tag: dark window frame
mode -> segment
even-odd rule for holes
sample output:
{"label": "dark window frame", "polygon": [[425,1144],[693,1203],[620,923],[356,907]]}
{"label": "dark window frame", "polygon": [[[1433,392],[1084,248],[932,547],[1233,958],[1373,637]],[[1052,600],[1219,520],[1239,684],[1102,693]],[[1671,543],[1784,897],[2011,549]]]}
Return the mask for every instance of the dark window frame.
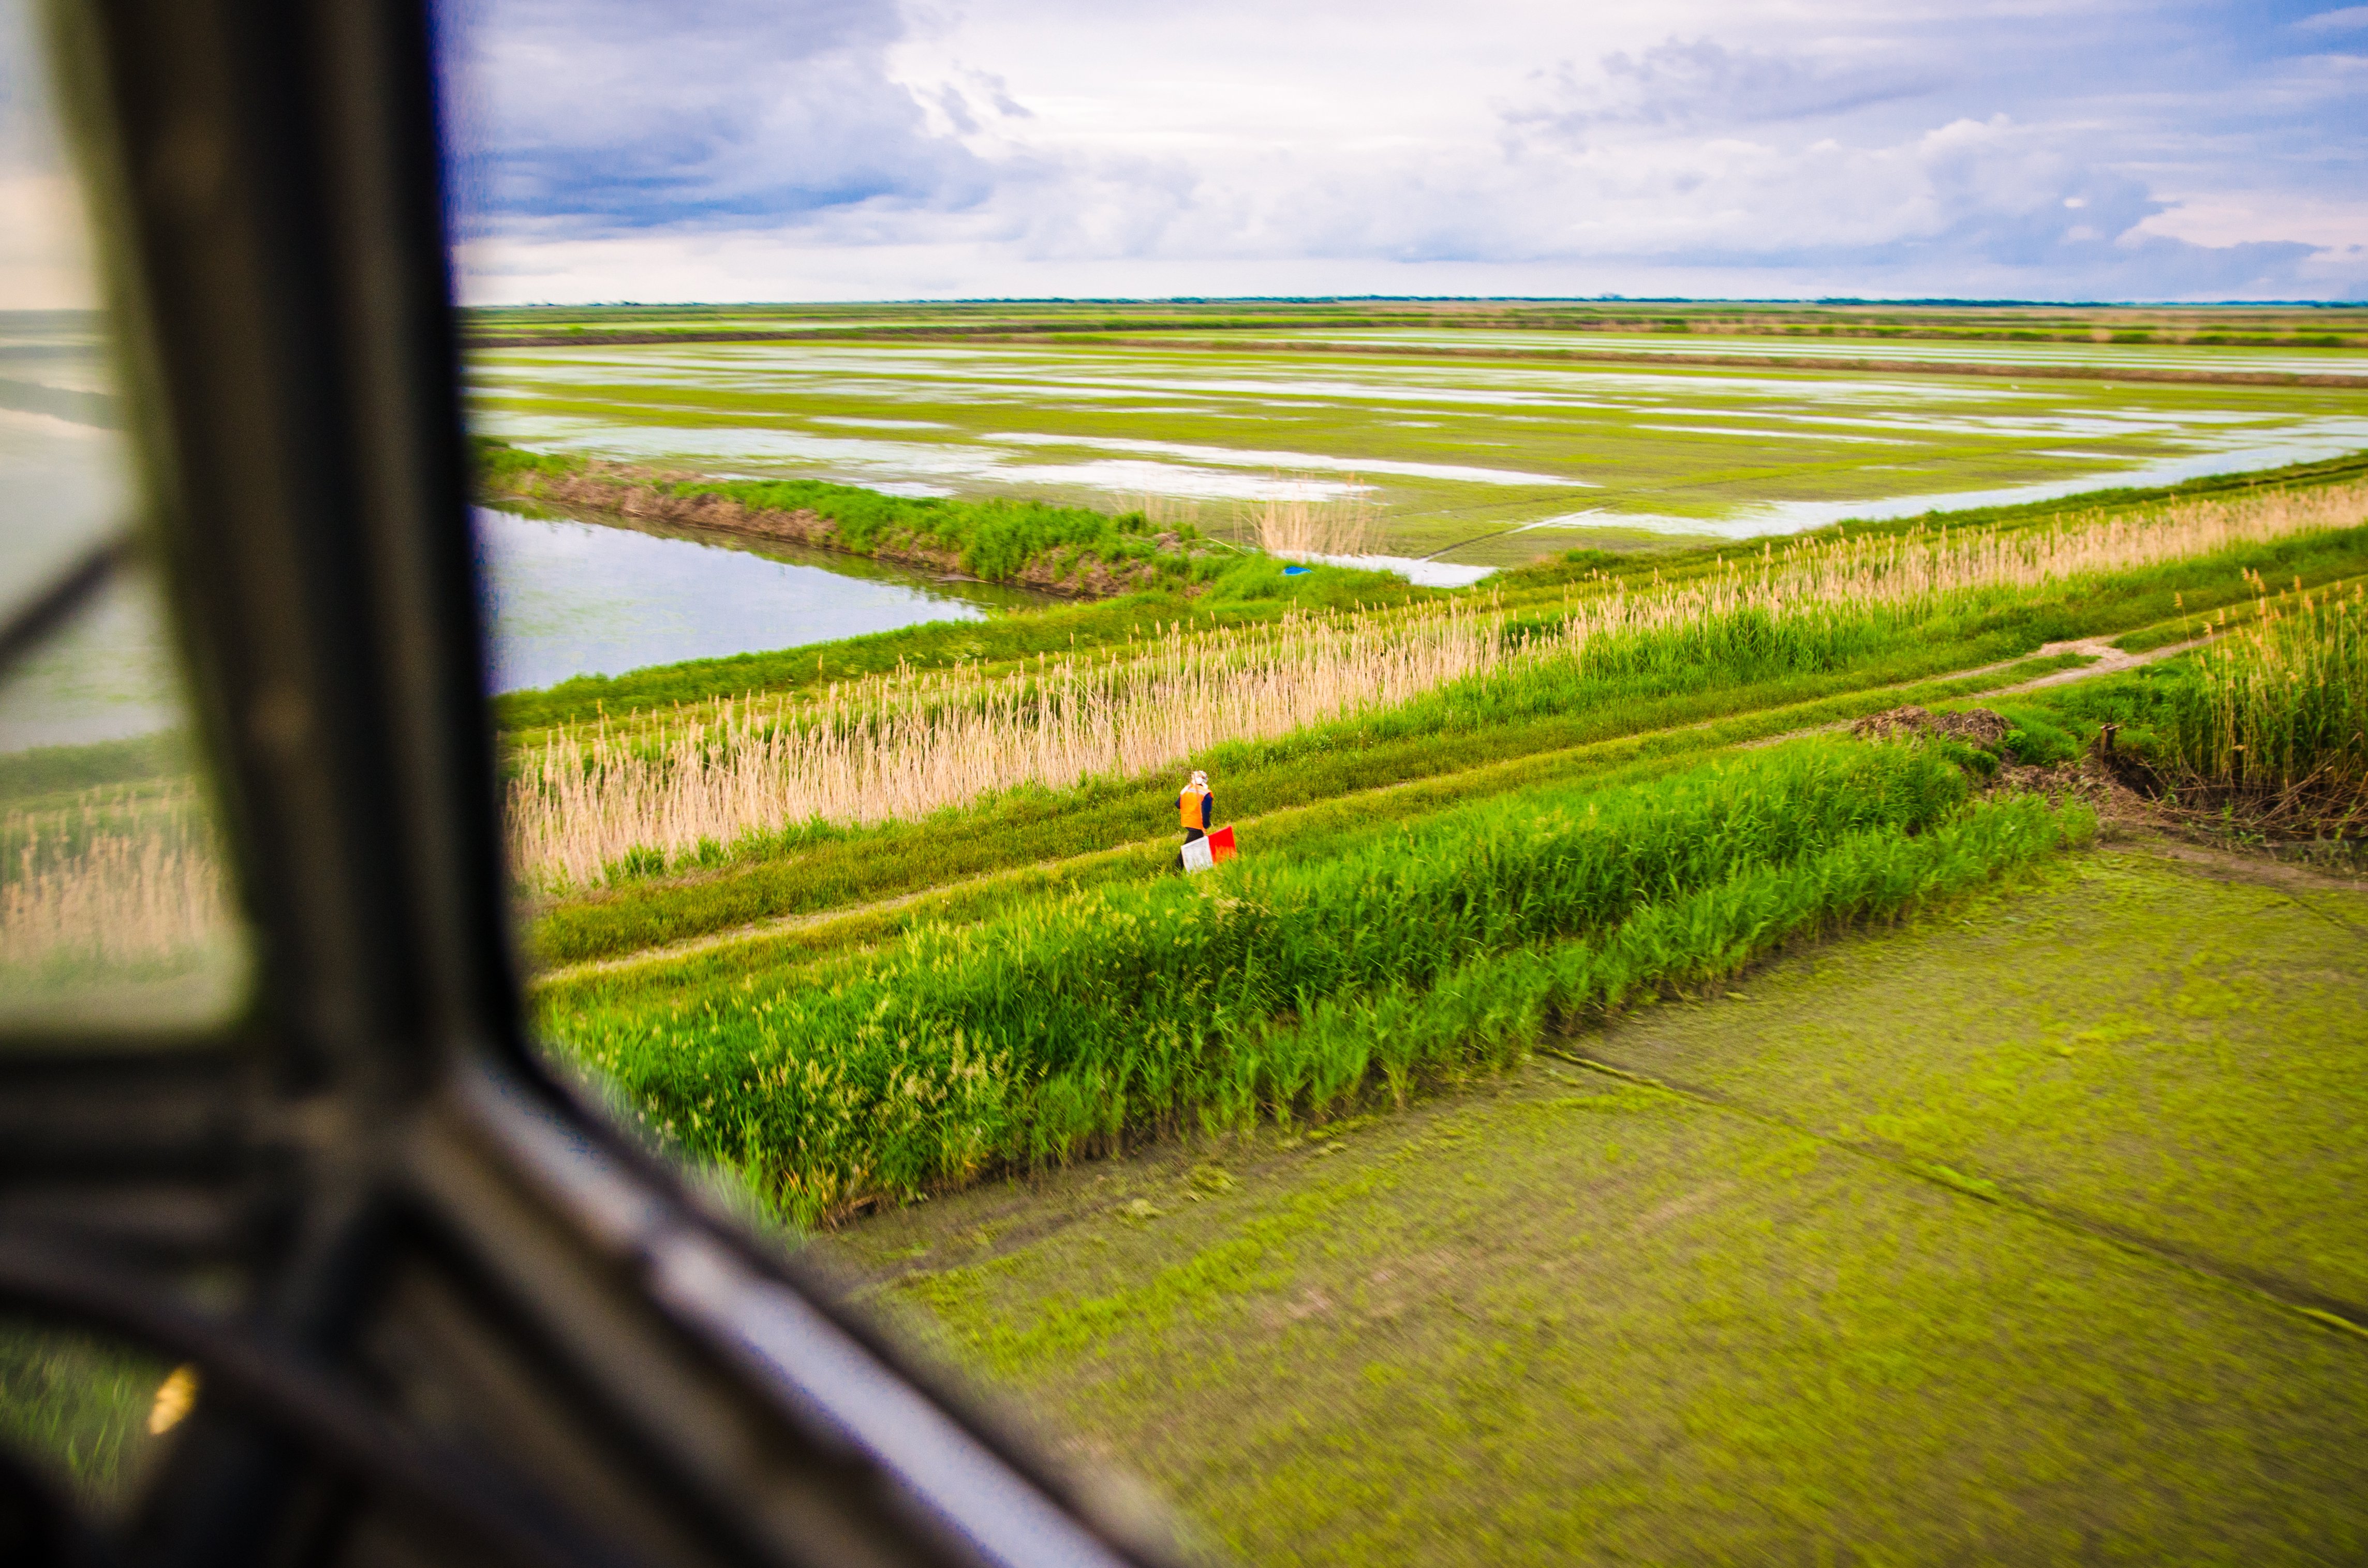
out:
{"label": "dark window frame", "polygon": [[[0,1307],[112,1330],[203,1368],[204,1392],[127,1527],[97,1534],[19,1466],[0,1474],[0,1537],[60,1562],[704,1563],[950,1562],[1104,1564],[1166,1561],[1163,1528],[1125,1494],[1064,1474],[841,1301],[826,1280],[712,1209],[542,1067],[525,1033],[509,930],[444,222],[430,15],[404,0],[66,0],[51,7],[62,77],[97,219],[149,506],[135,544],[167,582],[257,960],[251,1008],[230,1028],[180,1040],[97,1035],[0,1041]],[[110,545],[45,597],[0,654],[13,654],[127,559]]]}

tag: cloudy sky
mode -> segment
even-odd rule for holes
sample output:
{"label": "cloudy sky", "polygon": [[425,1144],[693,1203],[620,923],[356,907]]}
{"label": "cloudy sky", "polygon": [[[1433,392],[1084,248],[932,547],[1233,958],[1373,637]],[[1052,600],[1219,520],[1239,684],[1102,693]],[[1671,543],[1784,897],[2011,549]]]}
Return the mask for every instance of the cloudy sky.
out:
{"label": "cloudy sky", "polygon": [[456,0],[447,10],[467,209],[464,290],[475,301],[1388,292],[2147,298],[2368,297],[2368,6],[2136,5],[2107,0],[1799,0],[1759,6],[1671,0]]}
{"label": "cloudy sky", "polygon": [[[1755,6],[1689,0],[443,0],[465,296],[482,301],[1376,292],[2368,299],[2368,6],[2127,4],[2113,0],[1793,0]],[[0,206],[21,217],[52,171],[26,153],[24,75],[0,64]],[[0,224],[0,274],[40,275],[26,222]]]}

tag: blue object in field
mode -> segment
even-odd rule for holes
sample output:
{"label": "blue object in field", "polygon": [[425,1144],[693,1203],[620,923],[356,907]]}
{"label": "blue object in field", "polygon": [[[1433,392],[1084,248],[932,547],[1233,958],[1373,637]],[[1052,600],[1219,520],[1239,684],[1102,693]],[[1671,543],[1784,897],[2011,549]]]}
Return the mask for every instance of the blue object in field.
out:
{"label": "blue object in field", "polygon": [[1308,566],[1295,564],[1284,566],[1283,573],[1285,576],[1295,576],[1308,574],[1314,569]]}

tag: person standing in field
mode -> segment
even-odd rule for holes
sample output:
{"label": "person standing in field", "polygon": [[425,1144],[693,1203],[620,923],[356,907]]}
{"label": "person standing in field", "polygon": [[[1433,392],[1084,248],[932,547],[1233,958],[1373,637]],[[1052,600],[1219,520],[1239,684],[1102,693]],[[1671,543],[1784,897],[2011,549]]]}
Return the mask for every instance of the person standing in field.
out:
{"label": "person standing in field", "polygon": [[[1188,845],[1204,837],[1213,821],[1213,800],[1205,771],[1194,770],[1178,798],[1180,825],[1185,829],[1184,843]],[[1179,872],[1185,867],[1180,846],[1175,864]]]}

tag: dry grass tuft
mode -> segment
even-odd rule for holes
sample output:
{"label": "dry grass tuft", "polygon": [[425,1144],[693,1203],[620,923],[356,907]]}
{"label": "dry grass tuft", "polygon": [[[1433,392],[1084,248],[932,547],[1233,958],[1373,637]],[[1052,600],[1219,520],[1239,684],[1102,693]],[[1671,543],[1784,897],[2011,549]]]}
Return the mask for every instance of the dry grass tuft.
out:
{"label": "dry grass tuft", "polygon": [[1302,497],[1265,499],[1252,517],[1258,547],[1269,553],[1288,558],[1362,556],[1375,553],[1380,532],[1380,509],[1368,498],[1358,496],[1339,501],[1317,501]]}

